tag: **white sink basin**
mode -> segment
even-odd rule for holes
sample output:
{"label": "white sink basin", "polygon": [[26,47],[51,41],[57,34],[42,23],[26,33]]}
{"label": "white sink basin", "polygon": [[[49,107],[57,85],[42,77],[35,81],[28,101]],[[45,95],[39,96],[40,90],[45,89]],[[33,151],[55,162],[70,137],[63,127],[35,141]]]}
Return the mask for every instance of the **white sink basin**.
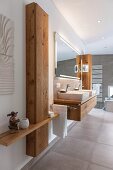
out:
{"label": "white sink basin", "polygon": [[94,90],[80,90],[84,92],[89,92],[89,97],[92,97],[90,96],[96,95],[96,91]]}
{"label": "white sink basin", "polygon": [[58,96],[57,94],[58,99],[63,99],[72,100],[76,100],[81,101],[87,99],[89,96],[89,92],[87,91],[68,91],[65,93],[58,92]]}

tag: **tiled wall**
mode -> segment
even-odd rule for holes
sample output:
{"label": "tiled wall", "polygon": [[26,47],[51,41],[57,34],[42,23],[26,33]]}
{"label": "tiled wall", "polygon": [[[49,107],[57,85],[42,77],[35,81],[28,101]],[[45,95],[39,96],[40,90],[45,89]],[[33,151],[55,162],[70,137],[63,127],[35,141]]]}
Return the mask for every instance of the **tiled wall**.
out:
{"label": "tiled wall", "polygon": [[94,55],[92,58],[92,62],[93,66],[96,65],[101,65],[102,67],[102,78],[101,82],[100,81],[100,79],[98,79],[98,83],[99,83],[102,83],[101,90],[102,93],[100,94],[102,98],[102,101],[98,102],[100,101],[97,102],[97,107],[99,108],[103,108],[104,106],[104,100],[106,96],[107,98],[108,94],[108,86],[113,86],[113,55]]}
{"label": "tiled wall", "polygon": [[[57,97],[57,94],[58,90],[62,89],[66,89],[66,85],[68,84],[71,86],[67,89],[71,90],[74,90],[75,88],[79,88],[80,82],[80,80],[76,79],[63,78],[57,77],[54,79],[54,99],[58,98]],[[60,85],[60,87],[57,86]]]}

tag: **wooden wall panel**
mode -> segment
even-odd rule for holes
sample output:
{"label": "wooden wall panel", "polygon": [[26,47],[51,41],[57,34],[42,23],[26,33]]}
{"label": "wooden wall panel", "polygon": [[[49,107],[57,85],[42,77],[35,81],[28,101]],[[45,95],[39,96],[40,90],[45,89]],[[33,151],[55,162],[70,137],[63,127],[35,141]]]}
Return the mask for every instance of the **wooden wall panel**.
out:
{"label": "wooden wall panel", "polygon": [[34,16],[35,18],[34,8],[34,4],[30,4],[32,5],[27,5],[26,10],[26,109],[27,117],[29,118],[30,122],[31,123],[35,123],[35,115],[36,111],[35,107],[36,103],[35,97],[36,87],[36,74],[35,69],[36,71],[36,64],[35,66],[36,60],[35,41],[36,41],[35,34],[35,23]]}
{"label": "wooden wall panel", "polygon": [[47,136],[48,132],[48,124],[45,125],[41,127],[41,128],[36,131],[36,137],[37,145],[36,150],[36,154],[40,154],[48,145],[48,134]]}
{"label": "wooden wall panel", "polygon": [[87,72],[82,72],[82,81],[83,89],[91,90],[92,88],[92,56],[89,54],[85,55],[82,55],[82,64],[88,64],[89,68],[89,71]]}
{"label": "wooden wall panel", "polygon": [[[40,6],[35,3],[33,3],[26,6],[26,57],[26,64],[27,62],[26,69],[26,94],[27,98],[26,107],[27,116],[29,119],[31,124],[32,123],[38,123],[48,118],[48,15],[43,10]],[[48,144],[48,125],[45,125],[39,129],[31,134],[27,136],[27,155],[34,156],[35,156],[41,152]]]}
{"label": "wooden wall panel", "polygon": [[76,65],[78,65],[78,73],[77,71],[76,76],[80,78],[80,80],[82,76],[81,71],[81,56],[80,55],[76,57],[75,60]]}
{"label": "wooden wall panel", "polygon": [[42,152],[48,145],[48,124],[47,124],[43,126],[37,130],[28,135],[27,134],[26,143],[26,153],[27,155],[35,157],[36,156]]}
{"label": "wooden wall panel", "polygon": [[[39,122],[47,118],[48,108],[48,102],[47,104],[48,98],[48,18],[47,14],[43,11],[42,10],[42,9],[37,6],[36,7],[36,21],[37,19],[36,26],[36,38],[37,36],[36,43],[36,54],[37,58],[36,59],[36,66],[37,64],[36,71],[36,83],[37,81],[36,88],[36,92],[37,90],[36,97],[36,110],[37,110],[42,113],[36,117],[36,121]],[[42,105],[43,102],[43,107],[39,107]],[[40,95],[40,99],[39,101],[39,97]],[[40,35],[37,35],[38,34]]]}
{"label": "wooden wall panel", "polygon": [[[92,55],[88,54],[84,55],[80,55],[76,57],[76,64],[78,64],[80,69],[81,68],[82,68],[83,63],[84,64],[88,64],[89,68],[89,71],[88,72],[84,72],[80,73],[79,71],[77,74],[77,78],[78,76],[81,80],[82,77],[82,83],[83,89],[91,90],[92,88]],[[82,63],[81,61],[82,58]]]}

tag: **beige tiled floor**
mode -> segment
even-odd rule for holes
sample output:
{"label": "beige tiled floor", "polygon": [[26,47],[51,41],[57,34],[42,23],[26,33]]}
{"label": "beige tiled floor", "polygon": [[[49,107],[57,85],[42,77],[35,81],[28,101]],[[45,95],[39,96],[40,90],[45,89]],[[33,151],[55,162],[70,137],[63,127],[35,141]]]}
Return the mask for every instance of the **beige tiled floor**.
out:
{"label": "beige tiled floor", "polygon": [[84,121],[79,122],[71,129],[66,138],[59,141],[41,160],[36,163],[34,167],[31,168],[31,170],[113,170],[113,113],[107,112],[103,110],[98,109],[94,109],[82,120]]}

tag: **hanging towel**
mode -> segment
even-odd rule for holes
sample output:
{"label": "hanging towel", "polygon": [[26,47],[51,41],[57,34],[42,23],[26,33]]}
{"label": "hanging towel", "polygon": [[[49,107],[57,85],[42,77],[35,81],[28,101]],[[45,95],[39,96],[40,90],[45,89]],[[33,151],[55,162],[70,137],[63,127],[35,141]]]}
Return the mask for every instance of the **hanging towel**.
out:
{"label": "hanging towel", "polygon": [[96,95],[99,95],[100,94],[100,90],[101,84],[93,84],[93,90],[97,91],[96,92]]}
{"label": "hanging towel", "polygon": [[59,114],[59,117],[56,118],[52,120],[53,124],[53,134],[59,137],[64,138],[65,138],[66,135],[67,137],[67,106],[61,105],[53,104],[53,108],[54,114],[55,112]]}

